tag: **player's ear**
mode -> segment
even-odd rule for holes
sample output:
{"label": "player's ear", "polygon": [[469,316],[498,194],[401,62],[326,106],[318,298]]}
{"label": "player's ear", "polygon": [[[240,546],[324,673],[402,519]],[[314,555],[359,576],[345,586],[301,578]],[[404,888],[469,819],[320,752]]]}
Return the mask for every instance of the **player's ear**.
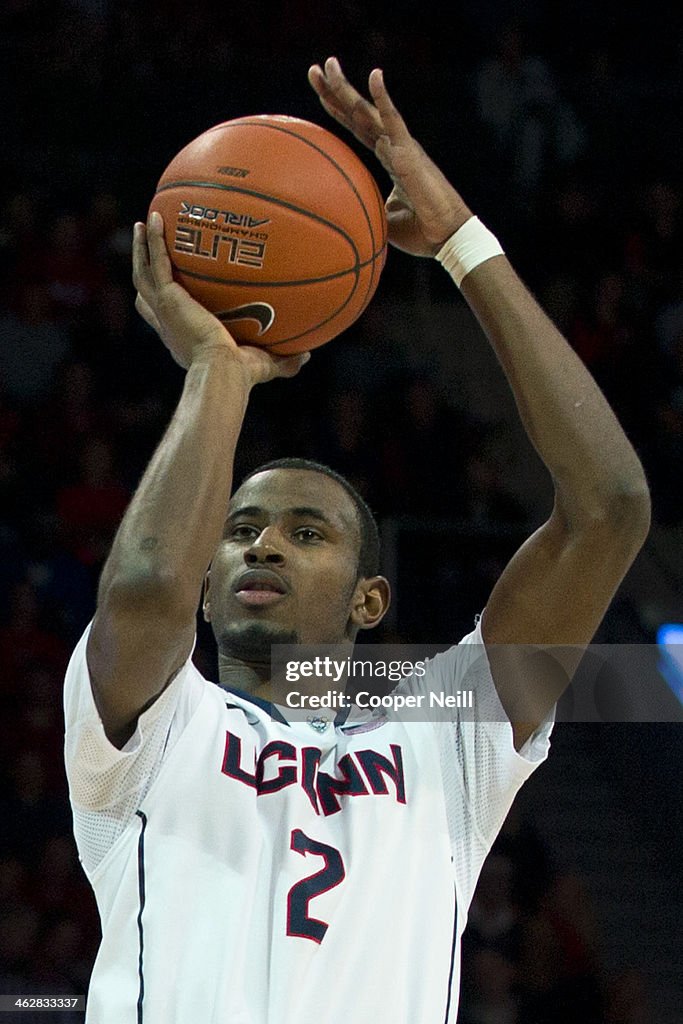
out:
{"label": "player's ear", "polygon": [[371,629],[378,625],[388,610],[391,600],[390,584],[384,576],[374,576],[359,580],[354,595],[350,618],[356,629]]}
{"label": "player's ear", "polygon": [[210,587],[210,568],[206,573],[203,583],[203,587],[202,610],[204,619],[207,623],[211,621],[210,616],[210,599],[209,595]]}

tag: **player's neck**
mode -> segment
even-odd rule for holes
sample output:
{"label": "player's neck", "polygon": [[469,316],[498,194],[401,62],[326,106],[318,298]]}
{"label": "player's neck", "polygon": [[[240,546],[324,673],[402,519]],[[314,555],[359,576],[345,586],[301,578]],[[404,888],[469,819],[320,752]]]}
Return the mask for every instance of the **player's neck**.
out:
{"label": "player's neck", "polygon": [[270,693],[270,663],[250,663],[218,651],[218,668],[220,684],[223,688],[240,690],[266,700],[272,700]]}

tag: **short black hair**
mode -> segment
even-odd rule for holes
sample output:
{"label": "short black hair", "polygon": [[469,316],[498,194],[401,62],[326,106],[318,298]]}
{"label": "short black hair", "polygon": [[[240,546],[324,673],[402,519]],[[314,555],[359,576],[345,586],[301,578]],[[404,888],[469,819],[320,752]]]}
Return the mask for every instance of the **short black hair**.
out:
{"label": "short black hair", "polygon": [[240,486],[257,474],[277,469],[305,470],[322,474],[332,479],[342,487],[353,501],[358,517],[360,533],[360,544],[358,562],[358,578],[367,578],[378,574],[380,563],[380,543],[377,522],[367,503],[349,481],[336,471],[324,464],[315,461],[297,457],[286,457],[272,460],[253,469],[242,479]]}

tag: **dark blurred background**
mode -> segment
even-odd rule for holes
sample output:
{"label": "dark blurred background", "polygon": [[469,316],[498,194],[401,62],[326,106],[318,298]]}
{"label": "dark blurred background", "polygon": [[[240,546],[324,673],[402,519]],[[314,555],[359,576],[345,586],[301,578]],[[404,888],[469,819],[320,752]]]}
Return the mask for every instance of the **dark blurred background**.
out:
{"label": "dark blurred background", "polygon": [[[75,855],[62,761],[61,683],[69,652],[93,613],[98,575],[120,517],[178,399],[183,375],[133,309],[130,261],[132,222],[144,216],[159,175],[178,148],[216,122],[251,113],[286,113],[328,123],[306,81],[307,65],[335,53],[352,79],[363,86],[372,67],[383,66],[388,86],[414,133],[500,239],[519,271],[601,384],[644,462],[654,496],[653,534],[614,601],[597,638],[606,643],[654,643],[662,623],[683,621],[683,225],[680,151],[683,68],[683,19],[662,6],[618,2],[422,4],[409,0],[328,3],[251,1],[248,5],[104,0],[6,0],[0,15],[0,53],[7,83],[0,114],[0,779],[0,992],[84,992],[98,940],[97,910]],[[378,515],[397,602],[379,638],[385,641],[443,643],[467,633],[508,557],[550,510],[550,486],[519,426],[505,382],[464,303],[441,267],[392,251],[374,302],[351,331],[316,353],[298,380],[256,389],[239,449],[237,475],[270,458],[293,453],[325,461],[355,482]],[[681,727],[672,725],[558,725],[552,756],[524,790],[483,872],[466,934],[461,1024],[672,1024],[681,1020]],[[211,675],[213,649],[201,625],[196,660]],[[385,194],[389,181],[367,157]]]}

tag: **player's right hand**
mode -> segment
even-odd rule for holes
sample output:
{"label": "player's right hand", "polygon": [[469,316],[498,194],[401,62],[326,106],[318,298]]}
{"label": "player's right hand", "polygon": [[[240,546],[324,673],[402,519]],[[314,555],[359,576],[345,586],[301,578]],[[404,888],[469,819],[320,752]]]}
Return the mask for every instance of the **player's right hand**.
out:
{"label": "player's right hand", "polygon": [[251,346],[240,346],[221,322],[195,299],[173,279],[172,266],[165,243],[163,221],[159,213],[151,213],[147,226],[141,222],[135,223],[133,245],[133,282],[137,291],[136,308],[145,321],[155,330],[177,363],[186,369],[200,356],[217,347],[227,350],[234,361],[236,372],[243,373],[248,387],[279,377],[293,377],[310,357],[310,353],[288,356],[272,356],[266,350]]}

